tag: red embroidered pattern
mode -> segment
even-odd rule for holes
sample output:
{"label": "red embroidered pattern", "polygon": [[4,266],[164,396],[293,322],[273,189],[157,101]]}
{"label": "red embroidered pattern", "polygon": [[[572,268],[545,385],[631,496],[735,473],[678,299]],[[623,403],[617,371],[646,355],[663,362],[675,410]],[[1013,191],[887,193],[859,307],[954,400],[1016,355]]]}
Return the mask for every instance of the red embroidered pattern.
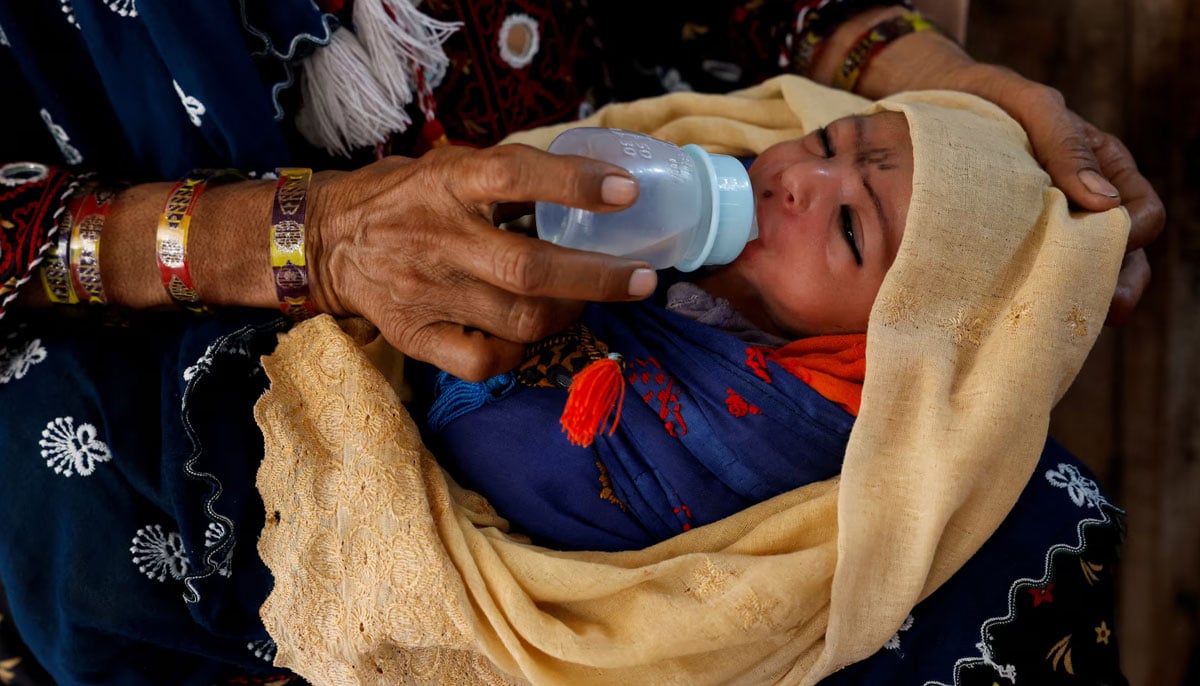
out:
{"label": "red embroidered pattern", "polygon": [[771,349],[762,347],[749,347],[746,349],[747,357],[746,362],[750,369],[760,378],[767,383],[771,383],[772,379],[767,369],[767,361],[773,357],[773,352]]}
{"label": "red embroidered pattern", "polygon": [[735,417],[744,417],[748,415],[757,415],[761,414],[761,409],[749,402],[731,388],[727,390],[727,397],[725,401],[729,413]]}
{"label": "red embroidered pattern", "polygon": [[630,372],[628,379],[631,385],[642,394],[642,399],[652,408],[656,409],[669,435],[673,437],[681,437],[687,434],[688,428],[681,411],[681,405],[677,390],[677,382],[666,373],[656,359],[652,357],[645,360],[633,360],[629,365]]}
{"label": "red embroidered pattern", "polygon": [[0,186],[0,318],[4,315],[6,305],[16,296],[19,288],[30,279],[57,232],[56,213],[62,206],[62,192],[71,176],[63,170],[51,169],[46,177],[40,181],[11,187]]}
{"label": "red embroidered pattern", "polygon": [[1052,594],[1054,586],[1053,582],[1047,584],[1044,589],[1036,588],[1027,589],[1028,593],[1033,597],[1033,606],[1037,607],[1044,602],[1048,603],[1052,603],[1054,599]]}

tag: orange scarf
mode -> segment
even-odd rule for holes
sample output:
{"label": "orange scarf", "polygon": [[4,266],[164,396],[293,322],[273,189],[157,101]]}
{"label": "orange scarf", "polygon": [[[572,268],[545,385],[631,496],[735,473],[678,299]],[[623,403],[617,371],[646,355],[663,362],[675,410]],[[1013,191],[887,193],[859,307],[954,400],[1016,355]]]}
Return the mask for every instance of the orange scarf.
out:
{"label": "orange scarf", "polygon": [[806,338],[794,341],[775,350],[775,359],[781,366],[822,395],[857,418],[860,406],[865,369],[866,334],[845,334]]}

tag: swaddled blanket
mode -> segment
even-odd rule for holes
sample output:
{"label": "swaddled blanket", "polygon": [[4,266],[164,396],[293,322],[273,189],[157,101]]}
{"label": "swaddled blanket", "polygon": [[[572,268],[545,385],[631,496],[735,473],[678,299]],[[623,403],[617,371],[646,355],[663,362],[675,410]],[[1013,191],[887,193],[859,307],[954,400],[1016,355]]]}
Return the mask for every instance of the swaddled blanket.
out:
{"label": "swaddled blanket", "polygon": [[[520,679],[543,683],[811,683],[892,643],[920,600],[965,578],[971,560],[1025,495],[1062,495],[1066,505],[1099,513],[1106,506],[1090,481],[1067,459],[1038,466],[1050,412],[1093,344],[1111,296],[1129,222],[1123,211],[1076,217],[1033,160],[1019,126],[989,104],[955,93],[902,95],[875,107],[905,112],[914,146],[913,196],[902,245],[871,312],[861,413],[851,433],[840,477],[803,486],[643,550],[613,553],[549,551],[513,537],[487,504],[449,479],[421,444],[414,425],[383,378],[327,318],[294,329],[265,363],[273,384],[256,409],[268,450],[257,480],[269,513],[259,549],[277,580],[262,617],[279,645],[277,661],[325,683],[494,682]],[[869,105],[790,76],[726,97],[678,95],[605,109],[584,124],[621,126],[737,154],[749,154]],[[1111,561],[1058,558],[1084,549],[1084,519],[1053,528],[1074,537],[1041,550],[1036,573],[1000,595],[1000,604],[1030,598],[1031,608],[1056,608],[1047,580],[1055,569],[1074,569],[1090,586]],[[1072,670],[1083,669],[1084,646],[1108,646],[1103,619],[1028,653],[1030,661],[1060,671],[1070,649]],[[984,629],[973,664],[998,679],[1012,673],[998,656],[997,634]],[[554,130],[526,139],[545,144]],[[1012,626],[998,610],[996,625]]]}
{"label": "swaddled blanket", "polygon": [[[442,463],[464,485],[482,494],[522,532],[545,546],[564,549],[620,550],[641,547],[718,520],[790,489],[837,476],[853,418],[785,369],[772,348],[756,345],[650,304],[591,306],[577,325],[535,347],[524,366],[490,381],[473,385],[441,373],[429,415],[430,445]],[[611,352],[621,355],[627,392],[614,432],[602,431],[590,448],[572,444],[559,426],[571,373]]]}

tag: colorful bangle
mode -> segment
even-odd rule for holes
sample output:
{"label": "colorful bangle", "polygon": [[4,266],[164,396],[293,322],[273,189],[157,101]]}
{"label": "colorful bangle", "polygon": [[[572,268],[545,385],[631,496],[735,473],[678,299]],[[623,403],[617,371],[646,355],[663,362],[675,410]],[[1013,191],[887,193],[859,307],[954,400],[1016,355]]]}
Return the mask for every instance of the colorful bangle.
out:
{"label": "colorful bangle", "polygon": [[51,303],[73,305],[79,304],[79,297],[72,283],[72,277],[69,265],[71,239],[76,219],[83,202],[83,195],[74,195],[65,202],[57,223],[57,235],[47,249],[41,272],[41,279],[46,293]]}
{"label": "colorful bangle", "polygon": [[307,196],[312,170],[305,168],[285,168],[277,170],[278,178],[272,209],[270,243],[272,274],[281,311],[292,319],[305,319],[316,314],[315,306],[309,298],[309,283],[305,252],[305,227]]}
{"label": "colorful bangle", "polygon": [[812,70],[828,43],[827,39],[840,27],[854,15],[878,7],[899,6],[911,9],[911,0],[857,0],[850,2],[835,0],[802,0],[798,6],[793,32],[787,36],[779,60],[779,68],[787,68],[790,64],[792,72],[811,77]]}
{"label": "colorful bangle", "polygon": [[208,309],[200,299],[190,270],[187,254],[191,216],[198,200],[210,183],[222,177],[231,176],[241,177],[240,173],[232,170],[195,170],[177,183],[168,195],[163,212],[159,220],[156,237],[156,257],[164,287],[170,298],[181,307],[198,314],[207,313]]}
{"label": "colorful bangle", "polygon": [[931,30],[940,32],[937,26],[917,12],[907,12],[878,23],[860,36],[833,75],[832,85],[837,88],[853,92],[863,72],[874,57],[892,42],[905,35]]}
{"label": "colorful bangle", "polygon": [[100,272],[100,239],[108,211],[117,192],[113,190],[97,190],[84,196],[71,231],[69,255],[71,279],[80,301],[90,304],[105,305],[106,299]]}

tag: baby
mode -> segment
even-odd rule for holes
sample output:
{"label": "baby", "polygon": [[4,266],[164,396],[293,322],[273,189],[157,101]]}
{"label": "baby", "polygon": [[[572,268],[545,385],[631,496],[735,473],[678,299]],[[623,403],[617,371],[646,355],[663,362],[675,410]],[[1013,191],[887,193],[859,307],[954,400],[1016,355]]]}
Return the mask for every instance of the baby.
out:
{"label": "baby", "polygon": [[[515,529],[553,548],[622,549],[644,546],[720,518],[784,491],[836,475],[861,392],[867,323],[873,301],[899,249],[912,190],[913,154],[905,116],[887,112],[843,119],[765,150],[750,167],[760,234],[731,265],[698,275],[697,282],[676,282],[649,303],[591,306],[576,327],[533,346],[520,369],[476,385],[444,375],[415,374],[418,399],[428,403],[424,431],[443,465],[466,486],[483,494]],[[592,410],[607,417],[612,431],[571,443],[558,422],[576,373],[611,352],[623,357],[612,382],[638,396],[616,408],[602,405]],[[535,447],[538,460],[520,457]]]}

